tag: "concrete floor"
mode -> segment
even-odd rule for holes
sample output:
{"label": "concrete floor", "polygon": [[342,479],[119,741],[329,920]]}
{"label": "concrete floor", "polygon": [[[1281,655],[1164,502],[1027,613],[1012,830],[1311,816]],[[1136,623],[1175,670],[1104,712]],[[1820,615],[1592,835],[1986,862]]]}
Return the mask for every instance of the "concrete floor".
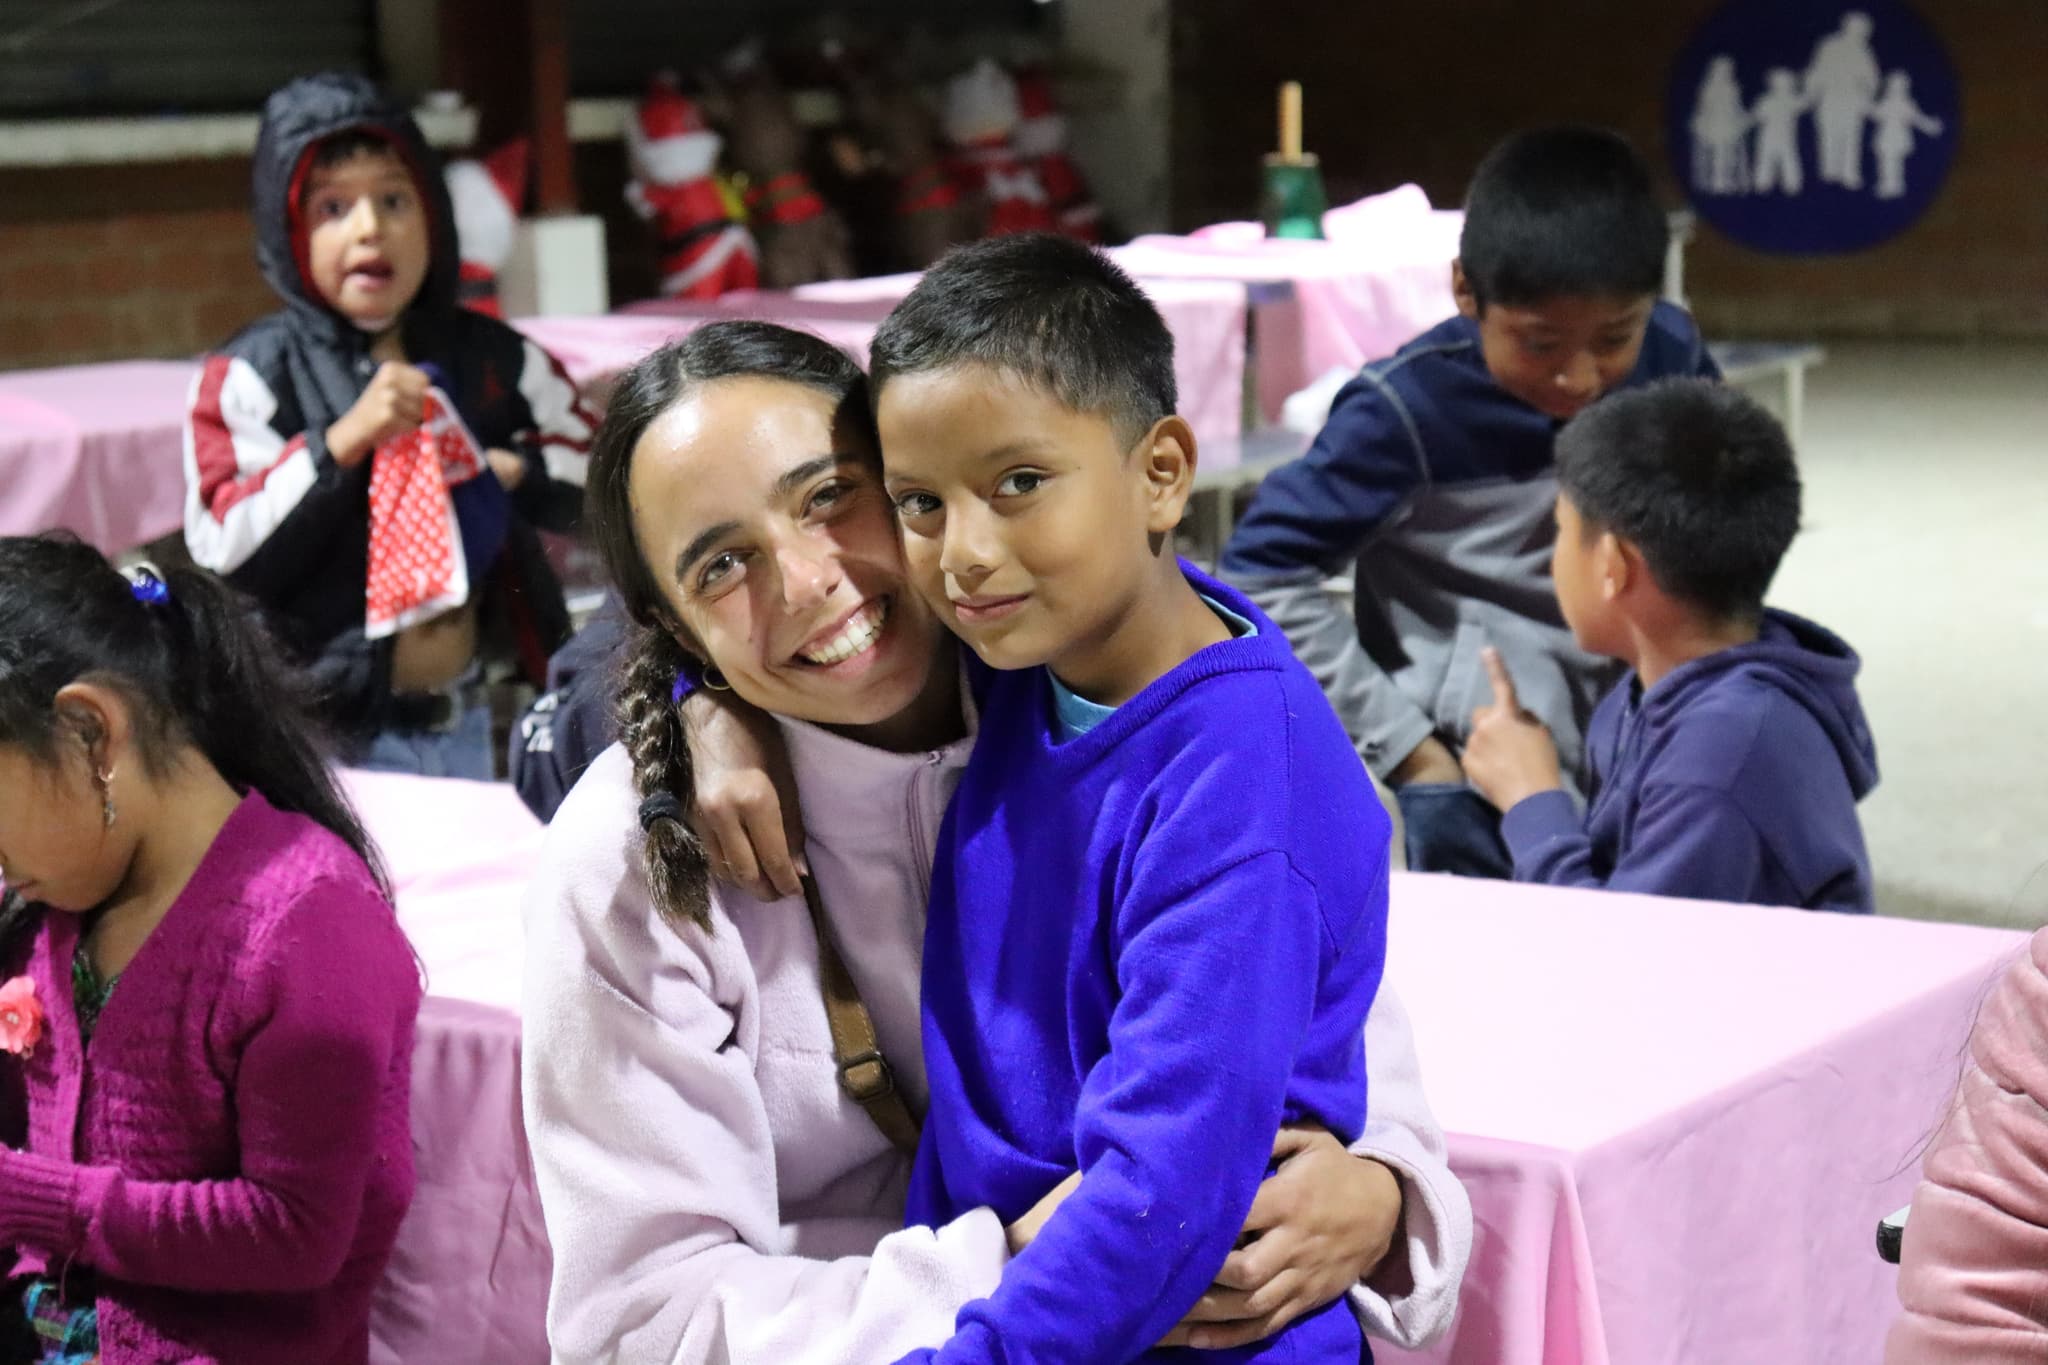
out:
{"label": "concrete floor", "polygon": [[1800,460],[1806,480],[1806,528],[1781,572],[1772,601],[1837,629],[1863,654],[1861,691],[1878,743],[1882,783],[1862,808],[1883,913],[2033,927],[2048,923],[2048,346],[1835,345],[1810,376]]}

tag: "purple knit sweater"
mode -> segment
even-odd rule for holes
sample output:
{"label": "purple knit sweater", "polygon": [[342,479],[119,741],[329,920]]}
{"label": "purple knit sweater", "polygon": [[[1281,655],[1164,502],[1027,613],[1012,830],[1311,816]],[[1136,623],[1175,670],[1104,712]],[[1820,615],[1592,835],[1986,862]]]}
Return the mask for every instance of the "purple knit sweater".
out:
{"label": "purple knit sweater", "polygon": [[158,1361],[326,1365],[367,1360],[369,1304],[414,1188],[408,1116],[410,1052],[422,986],[413,954],[362,862],[326,829],[250,794],[234,812],[184,891],[126,969],[95,1029],[83,1067],[70,976],[80,919],[52,911],[35,934],[26,967],[45,1013],[45,1036],[22,1066],[28,1106],[27,1150],[0,1149],[0,1246],[19,1247],[17,1269],[61,1276],[74,1265],[97,1272],[101,1358],[108,1365]]}

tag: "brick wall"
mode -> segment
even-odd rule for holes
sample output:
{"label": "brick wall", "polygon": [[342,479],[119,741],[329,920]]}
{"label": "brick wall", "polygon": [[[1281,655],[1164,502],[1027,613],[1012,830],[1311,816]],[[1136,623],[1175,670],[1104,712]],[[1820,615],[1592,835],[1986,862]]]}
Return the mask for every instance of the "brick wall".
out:
{"label": "brick wall", "polygon": [[[1585,0],[1562,6],[1500,0],[1398,5],[1321,0],[1184,0],[1173,8],[1173,218],[1180,228],[1253,213],[1258,161],[1274,137],[1274,87],[1285,78],[1306,82],[1307,142],[1323,161],[1333,203],[1412,179],[1442,205],[1457,205],[1474,163],[1495,140],[1518,127],[1569,119],[1604,123],[1627,132],[1656,168],[1670,203],[1680,202],[1661,140],[1664,88],[1670,62],[1717,0]],[[2035,0],[1921,0],[1918,10],[1940,32],[1958,72],[1965,104],[1962,142],[1943,197],[1908,234],[1862,254],[1830,258],[1775,258],[1741,248],[1703,227],[1688,256],[1688,291],[1709,330],[1756,335],[2048,336],[2048,5]]]}
{"label": "brick wall", "polygon": [[[246,158],[158,165],[0,170],[0,370],[125,358],[193,355],[219,343],[247,322],[279,306],[257,269],[247,204],[249,168]],[[653,294],[657,271],[648,231],[623,202],[624,156],[619,143],[579,145],[576,161],[580,202],[607,221],[612,298],[624,301]]]}
{"label": "brick wall", "polygon": [[248,173],[246,160],[173,165],[0,170],[0,369],[133,357],[191,355],[223,340],[242,324],[276,305],[256,268],[246,204]]}
{"label": "brick wall", "polygon": [[[1307,82],[1309,145],[1321,155],[1335,202],[1413,179],[1441,204],[1456,204],[1475,160],[1504,132],[1533,123],[1575,118],[1619,126],[1649,155],[1675,205],[1660,138],[1663,86],[1670,59],[1715,0],[1586,0],[1564,7],[1495,0],[1400,6],[1348,0],[1180,0],[1172,6],[1171,178],[1174,222],[1183,227],[1252,213],[1259,157],[1273,140],[1273,89],[1282,78]],[[1689,292],[1710,330],[1755,335],[2048,336],[2048,3],[2036,0],[1923,0],[1920,11],[1941,31],[1960,73],[1965,103],[1963,140],[1943,199],[1903,238],[1856,256],[1808,260],[1761,256],[1703,230],[1689,255]],[[160,165],[0,171],[0,368],[196,353],[276,304],[254,267],[244,159]],[[618,199],[624,168],[617,146],[578,146],[577,182],[583,209],[606,217],[614,299],[651,293],[654,270],[646,233]]]}

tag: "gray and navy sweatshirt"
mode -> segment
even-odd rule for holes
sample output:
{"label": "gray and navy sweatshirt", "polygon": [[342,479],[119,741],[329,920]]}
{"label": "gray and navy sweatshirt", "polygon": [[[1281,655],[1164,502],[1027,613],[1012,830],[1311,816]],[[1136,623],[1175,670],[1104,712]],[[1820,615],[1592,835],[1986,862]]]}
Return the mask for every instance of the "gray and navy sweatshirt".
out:
{"label": "gray and navy sweatshirt", "polygon": [[1731,902],[1853,911],[1873,910],[1872,871],[1855,807],[1879,780],[1873,740],[1853,684],[1860,661],[1844,642],[1823,628],[1788,613],[1768,610],[1757,641],[1716,652],[1678,668],[1646,690],[1632,673],[1600,704],[1587,737],[1595,791],[1583,818],[1567,793],[1553,790],[1524,800],[1507,812],[1502,825],[1517,880]]}
{"label": "gray and navy sweatshirt", "polygon": [[[1338,393],[1327,423],[1305,455],[1265,479],[1223,553],[1220,577],[1243,591],[1276,622],[1320,683],[1368,767],[1382,778],[1432,733],[1461,750],[1473,710],[1492,698],[1480,653],[1488,643],[1500,649],[1524,702],[1556,737],[1569,779],[1584,790],[1584,734],[1594,708],[1616,677],[1615,665],[1577,649],[1556,605],[1550,572],[1555,526],[1554,439],[1562,424],[1512,396],[1493,379],[1481,356],[1476,322],[1457,316],[1429,330],[1389,358],[1368,365]],[[1720,377],[1688,313],[1662,301],[1654,308],[1637,364],[1621,388],[1675,376]],[[1352,614],[1324,587],[1325,580],[1355,562],[1357,587]]]}

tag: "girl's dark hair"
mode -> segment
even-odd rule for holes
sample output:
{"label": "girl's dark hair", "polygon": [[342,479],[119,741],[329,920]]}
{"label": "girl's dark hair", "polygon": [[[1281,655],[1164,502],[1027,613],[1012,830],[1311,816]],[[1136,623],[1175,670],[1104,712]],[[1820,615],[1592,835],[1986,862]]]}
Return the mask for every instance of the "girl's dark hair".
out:
{"label": "girl's dark hair", "polygon": [[[683,642],[687,633],[667,609],[666,596],[646,562],[634,530],[629,485],[635,450],[653,422],[713,380],[749,377],[778,379],[826,394],[839,404],[834,425],[858,432],[864,449],[876,450],[864,374],[850,356],[816,336],[765,322],[736,320],[709,324],[649,354],[626,373],[614,391],[594,443],[586,482],[585,523],[635,629],[621,657],[617,708],[620,736],[633,764],[635,788],[642,800],[671,793],[686,811],[694,802],[694,785],[680,716],[672,695],[677,677],[701,652]],[[704,848],[684,820],[663,815],[646,821],[643,859],[655,905],[672,923],[686,921],[708,926],[708,870]]]}
{"label": "girl's dark hair", "polygon": [[92,681],[121,692],[132,710],[140,762],[152,776],[166,772],[181,746],[195,747],[237,791],[259,791],[276,808],[306,815],[343,840],[364,862],[387,898],[391,890],[380,856],[333,779],[310,718],[313,693],[307,680],[281,663],[281,650],[261,623],[257,606],[202,569],[176,567],[161,574],[162,593],[142,594],[96,550],[64,534],[0,538],[0,741],[21,746],[38,762],[55,763],[69,729],[54,707],[57,691],[76,681]]}

